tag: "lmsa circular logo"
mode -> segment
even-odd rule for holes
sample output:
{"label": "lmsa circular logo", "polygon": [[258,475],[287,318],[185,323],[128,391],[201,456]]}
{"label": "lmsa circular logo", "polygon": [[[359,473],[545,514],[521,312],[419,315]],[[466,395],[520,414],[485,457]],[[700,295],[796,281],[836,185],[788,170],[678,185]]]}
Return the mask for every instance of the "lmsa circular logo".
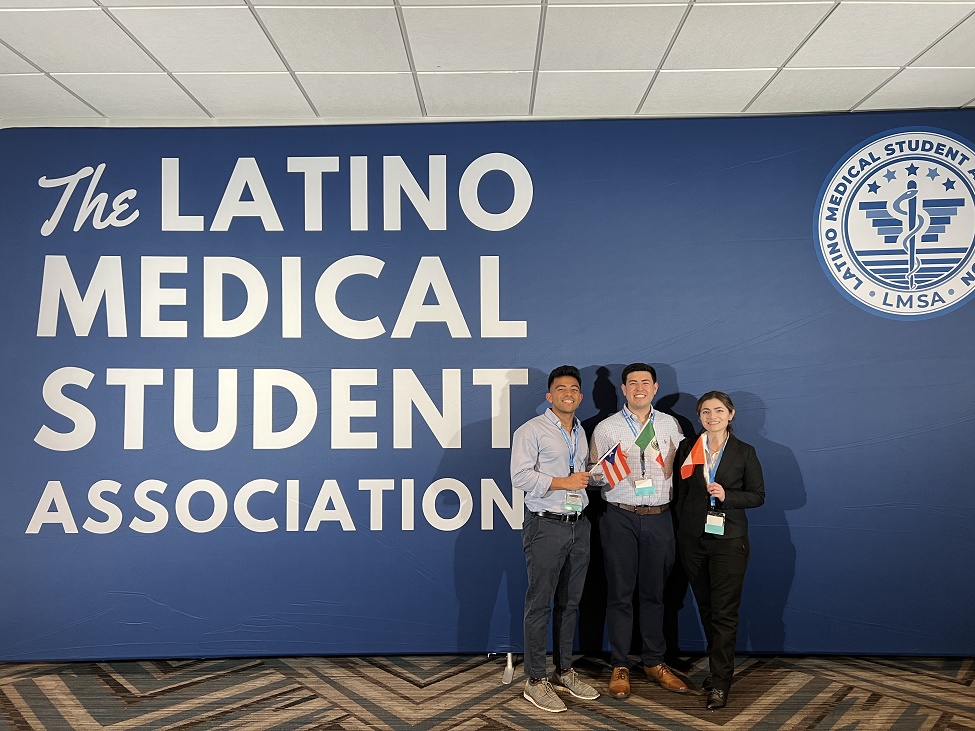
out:
{"label": "lmsa circular logo", "polygon": [[920,128],[888,131],[854,149],[835,168],[821,190],[817,206],[816,237],[821,265],[839,291],[861,308],[891,319],[919,319],[939,316],[965,303],[975,292],[975,151],[971,143],[943,130]]}

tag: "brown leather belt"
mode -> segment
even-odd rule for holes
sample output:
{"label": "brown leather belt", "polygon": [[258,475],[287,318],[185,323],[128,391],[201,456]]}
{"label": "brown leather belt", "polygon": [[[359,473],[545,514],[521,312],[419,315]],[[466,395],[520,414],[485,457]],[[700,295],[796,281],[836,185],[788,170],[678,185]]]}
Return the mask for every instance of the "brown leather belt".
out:
{"label": "brown leather belt", "polygon": [[652,515],[657,515],[669,509],[669,504],[667,504],[656,506],[632,505],[614,502],[610,504],[626,511],[634,513],[641,516]]}

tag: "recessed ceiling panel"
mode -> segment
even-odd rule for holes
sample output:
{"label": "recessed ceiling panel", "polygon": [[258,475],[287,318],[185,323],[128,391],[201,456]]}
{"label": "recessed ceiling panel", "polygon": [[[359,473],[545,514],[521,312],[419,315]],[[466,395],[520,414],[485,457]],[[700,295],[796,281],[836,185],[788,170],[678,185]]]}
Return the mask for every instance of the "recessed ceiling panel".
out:
{"label": "recessed ceiling panel", "polygon": [[28,73],[37,72],[36,68],[5,46],[0,43],[0,73]]}
{"label": "recessed ceiling panel", "polygon": [[921,56],[912,66],[939,67],[975,67],[975,15],[972,15]]}
{"label": "recessed ceiling panel", "polygon": [[125,118],[164,118],[193,117],[206,118],[206,115],[167,73],[150,74],[68,74],[55,76],[58,80],[108,117]]}
{"label": "recessed ceiling panel", "polygon": [[776,67],[781,65],[802,41],[834,6],[830,3],[715,4],[693,6],[663,67],[667,69],[722,69]]}
{"label": "recessed ceiling panel", "polygon": [[161,7],[184,6],[246,6],[248,0],[100,0],[101,4],[109,8],[122,7]]}
{"label": "recessed ceiling panel", "polygon": [[790,67],[876,67],[905,65],[932,44],[975,8],[971,3],[945,3],[925,2],[903,3],[868,2],[848,2],[839,4],[835,10],[789,62]]}
{"label": "recessed ceiling panel", "polygon": [[259,14],[291,68],[296,71],[409,71],[409,64],[395,9],[391,8],[334,8],[260,8]]}
{"label": "recessed ceiling panel", "polygon": [[442,73],[438,74],[424,73],[419,75],[420,86],[428,116],[437,117],[455,117],[516,116],[529,114],[532,80],[532,74],[528,72],[500,72],[496,73]]}
{"label": "recessed ceiling panel", "polygon": [[408,7],[403,9],[412,54],[417,71],[484,71],[529,70],[533,68],[537,45],[540,7],[467,7]]}
{"label": "recessed ceiling panel", "polygon": [[312,118],[314,114],[291,75],[287,73],[255,73],[251,74],[177,74],[177,78],[187,89],[215,118]]}
{"label": "recessed ceiling panel", "polygon": [[46,72],[116,72],[159,71],[158,67],[125,33],[106,13],[99,9],[81,10],[0,11],[0,38]]}
{"label": "recessed ceiling panel", "polygon": [[866,69],[785,69],[780,72],[747,111],[751,113],[795,113],[849,111],[899,69],[893,68],[870,68]]}
{"label": "recessed ceiling panel", "polygon": [[534,108],[534,116],[561,116],[572,117],[595,116],[626,116],[634,114],[652,77],[651,71],[604,72],[570,72],[544,71],[538,75]]}
{"label": "recessed ceiling panel", "polygon": [[947,108],[963,106],[975,96],[975,68],[962,69],[956,68],[906,68],[857,108],[863,110],[898,109],[903,108],[909,104],[929,108]]}
{"label": "recessed ceiling panel", "polygon": [[369,119],[398,119],[419,118],[421,112],[413,78],[410,73],[319,74],[310,73],[298,74],[299,80],[322,117]]}
{"label": "recessed ceiling panel", "polygon": [[162,9],[119,9],[112,11],[138,40],[171,72],[184,72],[279,71],[285,68],[250,9],[245,7],[215,7],[201,8],[186,7]]}
{"label": "recessed ceiling panel", "polygon": [[615,6],[585,7],[568,6],[550,7],[546,13],[540,67],[546,70],[633,70],[656,69],[685,11],[682,5],[650,5],[646,6]]}
{"label": "recessed ceiling panel", "polygon": [[99,118],[98,114],[48,77],[39,74],[0,76],[0,119],[21,118],[39,118],[50,117],[57,118],[72,117]]}
{"label": "recessed ceiling panel", "polygon": [[711,114],[739,114],[774,73],[775,69],[752,69],[748,70],[662,71],[657,77],[641,111],[643,115],[666,116],[677,116]]}
{"label": "recessed ceiling panel", "polygon": [[93,8],[98,6],[94,0],[0,0],[0,9],[29,9],[52,8]]}

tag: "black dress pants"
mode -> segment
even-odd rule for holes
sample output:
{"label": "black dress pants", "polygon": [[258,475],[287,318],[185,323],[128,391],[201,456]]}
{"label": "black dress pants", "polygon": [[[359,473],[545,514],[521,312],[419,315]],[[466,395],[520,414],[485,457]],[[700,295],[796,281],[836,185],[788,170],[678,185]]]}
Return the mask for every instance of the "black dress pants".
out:
{"label": "black dress pants", "polygon": [[708,654],[713,687],[727,692],[730,688],[734,672],[734,654],[737,638],[743,581],[750,554],[749,537],[725,538],[706,534],[698,537],[678,533],[678,551],[698,606],[708,646]]}

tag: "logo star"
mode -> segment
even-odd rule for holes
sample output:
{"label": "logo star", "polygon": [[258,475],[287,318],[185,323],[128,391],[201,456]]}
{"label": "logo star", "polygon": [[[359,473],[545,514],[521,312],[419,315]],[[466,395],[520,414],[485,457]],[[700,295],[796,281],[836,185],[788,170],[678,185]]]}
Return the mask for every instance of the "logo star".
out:
{"label": "logo star", "polygon": [[918,171],[918,167],[912,163],[911,165],[910,165],[906,168],[909,175],[914,176],[916,175]]}
{"label": "logo star", "polygon": [[955,186],[955,181],[948,179],[950,180],[947,180],[942,183],[946,190],[946,191],[950,190],[954,190]]}
{"label": "logo star", "polygon": [[867,185],[869,192],[875,194],[878,192],[881,186],[877,182],[872,182]]}
{"label": "logo star", "polygon": [[896,173],[893,169],[889,169],[884,173],[884,177],[890,182],[896,179]]}
{"label": "logo star", "polygon": [[939,178],[939,173],[937,168],[929,168],[926,177],[929,177],[933,182],[938,176]]}

